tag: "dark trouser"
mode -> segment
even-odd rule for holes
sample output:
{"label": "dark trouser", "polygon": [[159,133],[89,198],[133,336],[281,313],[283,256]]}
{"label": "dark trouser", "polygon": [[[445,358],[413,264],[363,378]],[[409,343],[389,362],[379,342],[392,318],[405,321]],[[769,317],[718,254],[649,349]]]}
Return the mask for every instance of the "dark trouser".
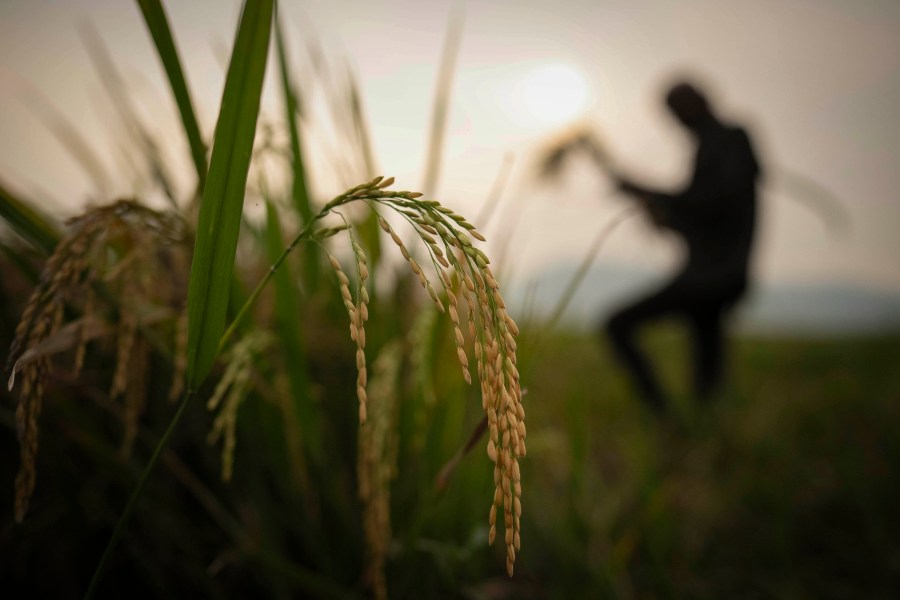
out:
{"label": "dark trouser", "polygon": [[723,322],[728,311],[744,292],[743,283],[718,286],[713,290],[708,286],[693,284],[683,279],[676,279],[661,289],[615,313],[607,322],[605,329],[611,341],[616,356],[628,371],[643,400],[654,410],[661,411],[665,408],[665,397],[651,364],[637,345],[637,333],[641,326],[659,318],[672,316],[682,318],[689,324],[693,349],[693,385],[696,396],[700,399],[707,399],[716,389],[723,379],[725,342]]}

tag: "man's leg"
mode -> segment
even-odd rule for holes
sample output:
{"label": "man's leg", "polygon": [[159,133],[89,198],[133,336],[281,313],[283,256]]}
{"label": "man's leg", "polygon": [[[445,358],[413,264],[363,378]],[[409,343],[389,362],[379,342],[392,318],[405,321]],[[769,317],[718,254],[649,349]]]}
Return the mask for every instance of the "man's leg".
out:
{"label": "man's leg", "polygon": [[724,329],[724,309],[719,303],[697,305],[690,311],[690,319],[693,332],[694,368],[694,391],[698,400],[707,401],[720,386],[723,380],[726,343]]}
{"label": "man's leg", "polygon": [[667,287],[613,314],[605,325],[605,331],[611,342],[615,355],[628,372],[643,401],[652,409],[659,412],[665,409],[665,397],[650,362],[638,346],[637,339],[638,331],[644,323],[681,309],[681,299],[677,289],[672,286]]}

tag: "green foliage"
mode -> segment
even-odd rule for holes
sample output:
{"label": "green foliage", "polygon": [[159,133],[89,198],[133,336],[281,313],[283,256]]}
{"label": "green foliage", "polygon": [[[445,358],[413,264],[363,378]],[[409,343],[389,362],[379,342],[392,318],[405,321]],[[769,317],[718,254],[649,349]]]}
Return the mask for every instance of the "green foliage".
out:
{"label": "green foliage", "polygon": [[137,0],[147,26],[163,65],[180,114],[198,179],[198,191],[202,192],[207,172],[206,151],[199,129],[191,100],[190,93],[184,75],[175,42],[172,36],[165,10],[160,0]]}
{"label": "green foliage", "polygon": [[[286,51],[282,24],[279,19],[276,28],[276,45],[287,127],[290,138],[291,194],[295,209],[300,218],[302,224],[310,223],[314,215],[307,182],[306,166],[304,160],[298,119],[299,111],[299,97],[292,80]],[[307,288],[312,289],[319,277],[319,268],[318,255],[314,253],[306,253],[303,259],[304,270],[303,277]]]}
{"label": "green foliage", "polygon": [[[287,377],[290,388],[290,400],[293,410],[289,413],[293,418],[285,425],[289,436],[293,427],[297,429],[297,436],[305,448],[306,458],[318,467],[322,461],[318,414],[313,404],[305,347],[304,330],[301,326],[298,309],[302,304],[291,269],[283,268],[274,273],[274,317],[281,348],[282,368]],[[285,247],[278,210],[273,201],[267,201],[266,238],[266,256],[273,265],[278,259]]]}
{"label": "green foliage", "polygon": [[245,6],[227,74],[210,162],[210,168],[200,208],[188,295],[188,310],[187,380],[190,389],[196,389],[208,374],[218,353],[220,339],[225,328],[228,292],[231,281],[243,209],[245,190],[255,132],[274,10],[273,0],[249,1]]}
{"label": "green foliage", "polygon": [[4,186],[0,184],[0,217],[18,234],[43,254],[49,255],[58,242],[60,237],[55,225],[46,217],[41,215],[39,211],[14,195]]}

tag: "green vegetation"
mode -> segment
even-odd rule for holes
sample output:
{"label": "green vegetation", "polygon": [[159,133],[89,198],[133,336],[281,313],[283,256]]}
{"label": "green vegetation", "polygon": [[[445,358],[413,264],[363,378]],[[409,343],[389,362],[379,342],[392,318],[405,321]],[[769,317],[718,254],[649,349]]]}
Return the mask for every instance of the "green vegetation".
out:
{"label": "green vegetation", "polygon": [[[475,226],[448,207],[414,192],[391,190],[393,180],[375,176],[360,96],[352,76],[338,92],[327,74],[295,73],[272,0],[248,0],[237,31],[214,138],[204,139],[196,124],[188,86],[161,2],[138,0],[185,129],[197,186],[181,195],[166,175],[153,131],[140,123],[97,33],[86,38],[124,123],[147,186],[172,201],[165,212],[116,198],[62,225],[1,185],[0,347],[10,348],[8,370],[18,378],[0,406],[4,493],[0,495],[0,577],[6,589],[37,597],[124,596],[411,598],[885,596],[900,584],[900,520],[897,516],[900,408],[900,338],[827,342],[743,339],[734,351],[734,388],[711,407],[694,407],[685,397],[667,421],[655,421],[636,404],[597,339],[534,327],[520,332],[509,316]],[[334,190],[330,201],[311,196],[304,150],[323,141],[315,119],[299,111],[304,94],[331,93],[330,131],[352,184]],[[442,133],[461,19],[450,24],[424,177],[430,188],[438,179]],[[285,121],[274,127],[259,110],[263,76],[273,40]],[[678,331],[663,330],[653,340],[676,387],[684,368]],[[275,162],[289,176],[270,179],[262,161]],[[67,128],[60,141],[76,149],[84,141]],[[251,202],[265,207],[263,223],[243,210]],[[527,458],[523,404],[528,412]]]}
{"label": "green vegetation", "polygon": [[[535,576],[559,597],[584,589],[595,589],[595,597],[889,597],[900,579],[897,563],[900,520],[894,506],[900,486],[896,473],[900,450],[896,429],[900,421],[900,375],[895,366],[900,355],[900,337],[815,341],[744,338],[737,341],[733,354],[734,387],[711,407],[696,407],[684,397],[670,420],[661,423],[640,411],[607,357],[593,339],[554,335],[529,386],[529,395],[543,399],[530,405],[531,453],[523,477],[542,508],[525,520],[524,536],[536,545],[522,553]],[[654,353],[665,363],[667,380],[686,390],[684,342],[678,330],[666,330],[654,337]]]}

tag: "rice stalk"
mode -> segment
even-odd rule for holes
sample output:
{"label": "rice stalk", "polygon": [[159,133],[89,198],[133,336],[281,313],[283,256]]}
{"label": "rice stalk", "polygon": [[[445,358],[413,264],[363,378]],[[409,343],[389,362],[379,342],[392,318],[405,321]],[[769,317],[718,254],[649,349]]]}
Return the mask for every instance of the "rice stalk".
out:
{"label": "rice stalk", "polygon": [[422,187],[425,194],[430,196],[436,192],[439,180],[446,129],[447,125],[455,64],[459,54],[464,22],[464,15],[462,3],[457,3],[448,21],[435,90],[434,105],[427,136],[428,144]]}

